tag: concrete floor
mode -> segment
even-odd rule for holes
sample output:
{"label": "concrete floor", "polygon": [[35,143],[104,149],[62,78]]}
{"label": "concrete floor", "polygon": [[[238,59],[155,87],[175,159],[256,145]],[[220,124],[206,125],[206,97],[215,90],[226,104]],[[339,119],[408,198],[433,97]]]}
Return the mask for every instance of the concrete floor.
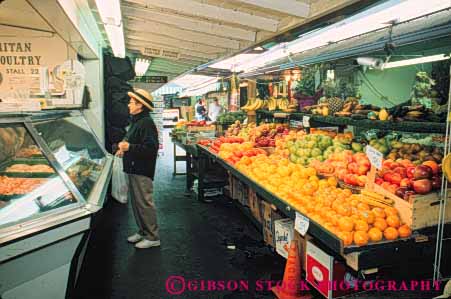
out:
{"label": "concrete floor", "polygon": [[[137,250],[125,240],[137,230],[130,205],[122,205],[110,199],[96,220],[74,297],[78,299],[87,298],[220,298],[228,299],[249,298],[275,298],[270,292],[257,291],[251,282],[258,279],[273,280],[280,280],[283,274],[285,260],[264,245],[261,235],[246,217],[228,200],[223,199],[207,204],[198,202],[185,194],[185,176],[172,177],[172,145],[166,137],[165,152],[158,162],[154,195],[158,211],[162,247],[143,250]],[[197,291],[187,291],[179,296],[171,295],[167,290],[167,279],[172,276],[180,276],[187,280],[218,280],[229,281],[242,280],[249,281],[249,291],[221,291],[211,292],[199,291],[200,284]],[[411,294],[406,292],[393,294],[379,292],[355,295],[352,298],[430,298],[435,294]],[[180,290],[181,283],[174,283],[174,289]],[[322,298],[317,292],[311,292],[315,298]],[[227,245],[236,245],[236,250],[228,249]],[[185,167],[181,162],[179,172]],[[230,289],[235,287],[231,281]]]}

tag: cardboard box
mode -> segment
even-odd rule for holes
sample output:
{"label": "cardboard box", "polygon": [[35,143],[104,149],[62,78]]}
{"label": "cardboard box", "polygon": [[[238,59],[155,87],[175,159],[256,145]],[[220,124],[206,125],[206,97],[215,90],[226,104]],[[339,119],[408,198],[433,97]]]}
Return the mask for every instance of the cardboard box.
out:
{"label": "cardboard box", "polygon": [[329,299],[340,297],[350,293],[355,292],[354,287],[354,282],[358,279],[353,276],[344,263],[335,260],[333,256],[328,254],[311,241],[307,241],[306,272],[306,280],[324,296]]}
{"label": "cardboard box", "polygon": [[275,237],[274,239],[276,251],[282,256],[287,259],[288,257],[288,253],[291,242],[293,240],[294,228],[294,220],[287,218],[281,219],[274,221]]}
{"label": "cardboard box", "polygon": [[312,238],[307,234],[304,236],[303,236],[295,230],[294,231],[293,236],[293,240],[297,241],[298,248],[300,259],[301,257],[301,266],[302,270],[306,271],[306,254],[307,256],[306,247],[307,241],[311,240]]}
{"label": "cardboard box", "polygon": [[264,240],[267,244],[273,246],[271,247],[275,247],[275,238],[274,240],[275,232],[274,223],[275,221],[280,219],[285,218],[283,215],[276,211],[276,208],[271,204],[263,200],[259,203],[261,203],[261,212],[262,218],[263,234]]}
{"label": "cardboard box", "polygon": [[249,187],[248,193],[249,195],[248,196],[249,206],[252,214],[256,220],[260,223],[262,223],[262,218],[260,206],[260,201],[261,201],[255,191],[250,188]]}

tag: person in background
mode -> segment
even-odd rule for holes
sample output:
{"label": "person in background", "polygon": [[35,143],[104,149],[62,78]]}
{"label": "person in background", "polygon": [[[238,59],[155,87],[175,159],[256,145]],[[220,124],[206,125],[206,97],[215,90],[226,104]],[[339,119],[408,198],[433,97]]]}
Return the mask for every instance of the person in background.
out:
{"label": "person in background", "polygon": [[206,116],[206,110],[205,108],[203,99],[199,99],[195,106],[195,116],[196,120],[202,121],[200,120],[205,120]]}
{"label": "person in background", "polygon": [[219,103],[218,99],[216,97],[211,104],[210,104],[208,112],[208,116],[210,119],[210,120],[215,122],[220,114],[223,113],[223,108]]}
{"label": "person in background", "polygon": [[118,144],[117,156],[123,156],[124,172],[128,174],[132,208],[139,231],[127,239],[129,243],[136,243],[135,248],[147,248],[160,246],[159,228],[157,222],[157,211],[152,197],[155,169],[159,146],[157,127],[148,113],[153,110],[152,97],[148,92],[142,89],[136,89],[128,94],[130,98],[128,107],[131,118],[131,125],[123,141]]}

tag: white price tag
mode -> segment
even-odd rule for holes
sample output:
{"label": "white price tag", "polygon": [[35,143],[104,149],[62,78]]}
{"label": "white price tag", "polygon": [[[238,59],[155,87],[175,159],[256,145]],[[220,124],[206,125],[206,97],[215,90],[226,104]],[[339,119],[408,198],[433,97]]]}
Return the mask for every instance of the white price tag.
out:
{"label": "white price tag", "polygon": [[295,230],[298,231],[303,237],[307,233],[309,226],[309,219],[297,212],[296,211],[295,224]]}
{"label": "white price tag", "polygon": [[371,165],[375,166],[377,169],[381,169],[382,168],[382,164],[383,154],[374,148],[368,145],[367,147],[366,145],[366,154],[368,158],[370,161]]}
{"label": "white price tag", "polygon": [[303,116],[303,127],[307,128],[310,127],[310,121],[309,123],[310,117],[308,116]]}

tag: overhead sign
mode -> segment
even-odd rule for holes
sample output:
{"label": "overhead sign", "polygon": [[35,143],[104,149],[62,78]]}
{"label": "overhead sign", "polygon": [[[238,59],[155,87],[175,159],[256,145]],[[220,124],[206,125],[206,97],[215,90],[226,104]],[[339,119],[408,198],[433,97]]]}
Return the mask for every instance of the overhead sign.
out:
{"label": "overhead sign", "polygon": [[142,76],[138,77],[134,77],[136,78],[132,81],[134,82],[141,83],[167,83],[168,81],[168,77],[166,76]]}
{"label": "overhead sign", "polygon": [[176,51],[166,50],[167,49],[155,48],[145,47],[141,50],[143,54],[148,56],[165,58],[178,60],[180,57],[180,53]]}

